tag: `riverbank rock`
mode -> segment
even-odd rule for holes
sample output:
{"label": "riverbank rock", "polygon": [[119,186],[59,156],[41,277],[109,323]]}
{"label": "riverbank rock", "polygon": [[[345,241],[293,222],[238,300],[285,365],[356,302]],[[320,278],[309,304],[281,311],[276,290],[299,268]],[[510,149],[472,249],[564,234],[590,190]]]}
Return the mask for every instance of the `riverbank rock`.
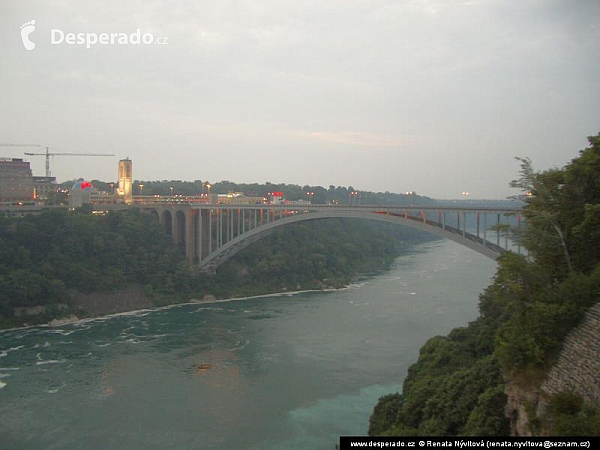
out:
{"label": "riverbank rock", "polygon": [[58,319],[54,319],[49,322],[48,325],[52,327],[57,326],[58,326],[70,323],[80,320],[80,318],[74,315],[70,315],[70,316]]}
{"label": "riverbank rock", "polygon": [[560,392],[573,392],[583,398],[585,404],[596,407],[600,404],[600,342],[600,302],[589,309],[581,323],[569,333],[564,342],[556,364],[543,377],[534,377],[539,381],[526,383],[521,379],[507,380],[505,393],[508,397],[506,412],[507,417],[511,420],[511,434],[523,436],[532,434],[531,427],[529,421],[534,418],[538,421],[540,435],[547,435],[552,433],[552,424],[549,401],[551,396]]}
{"label": "riverbank rock", "polygon": [[83,293],[76,291],[71,291],[72,307],[78,316],[92,316],[94,317],[123,312],[153,308],[155,305],[151,298],[146,296],[141,286],[130,286],[111,292],[101,292]]}

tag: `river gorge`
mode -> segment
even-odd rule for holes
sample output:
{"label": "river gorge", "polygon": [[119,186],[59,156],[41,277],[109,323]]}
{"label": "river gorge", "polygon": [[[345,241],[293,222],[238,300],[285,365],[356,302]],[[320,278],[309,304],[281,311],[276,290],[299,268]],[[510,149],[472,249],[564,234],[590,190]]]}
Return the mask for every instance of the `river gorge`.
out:
{"label": "river gorge", "polygon": [[417,360],[419,348],[432,336],[448,333],[454,327],[465,325],[478,316],[478,294],[488,285],[495,270],[496,262],[454,243],[439,240],[409,247],[390,269],[362,278],[343,290],[281,294],[206,304],[187,304],[81,321],[56,327],[41,326],[0,332],[0,435],[6,448],[78,449],[82,448],[145,449],[334,449],[340,435],[366,434],[371,411],[380,396],[400,390],[407,368]]}

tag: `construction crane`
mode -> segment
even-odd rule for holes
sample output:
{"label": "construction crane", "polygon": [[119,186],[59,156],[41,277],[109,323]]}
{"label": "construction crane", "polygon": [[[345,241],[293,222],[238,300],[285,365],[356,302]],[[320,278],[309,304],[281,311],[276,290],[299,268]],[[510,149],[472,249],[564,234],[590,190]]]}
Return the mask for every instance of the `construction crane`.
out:
{"label": "construction crane", "polygon": [[[54,157],[55,156],[117,156],[113,154],[89,153],[70,153],[66,152],[54,153],[49,152],[49,147],[45,146],[45,153],[34,153],[26,152],[23,154],[30,156],[45,156],[46,160],[45,171],[46,177],[50,177],[50,156]],[[0,146],[19,147],[43,147],[42,145],[36,144],[0,144]]]}

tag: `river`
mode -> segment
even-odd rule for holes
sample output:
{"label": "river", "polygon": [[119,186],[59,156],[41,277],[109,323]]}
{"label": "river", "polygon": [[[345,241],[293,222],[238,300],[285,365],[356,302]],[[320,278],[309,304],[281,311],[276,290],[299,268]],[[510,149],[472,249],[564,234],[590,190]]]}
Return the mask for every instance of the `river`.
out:
{"label": "river", "polygon": [[400,390],[409,365],[417,360],[419,349],[427,339],[466,324],[477,316],[478,294],[488,285],[496,267],[493,261],[449,241],[436,241],[412,246],[408,252],[397,259],[391,269],[360,280],[345,290],[276,295],[212,304],[192,304],[91,320],[55,327],[38,327],[0,332],[0,447],[10,449],[257,449],[264,450],[287,449],[333,450],[340,434],[366,434],[371,411],[380,396]]}

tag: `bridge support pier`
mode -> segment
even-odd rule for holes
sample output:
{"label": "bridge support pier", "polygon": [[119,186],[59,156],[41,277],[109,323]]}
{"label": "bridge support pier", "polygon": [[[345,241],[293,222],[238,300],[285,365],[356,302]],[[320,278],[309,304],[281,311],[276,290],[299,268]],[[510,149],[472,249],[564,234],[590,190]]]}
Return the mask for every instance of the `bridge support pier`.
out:
{"label": "bridge support pier", "polygon": [[202,256],[203,246],[202,248],[203,240],[203,210],[198,210],[198,214],[196,217],[196,226],[195,230],[196,236],[196,247],[197,257],[199,264],[202,260]]}
{"label": "bridge support pier", "polygon": [[171,215],[171,219],[172,223],[171,226],[171,232],[174,243],[178,245],[180,237],[180,232],[177,221],[177,211],[172,211]]}
{"label": "bridge support pier", "polygon": [[483,243],[484,249],[487,245],[487,236],[486,238],[487,230],[487,215],[488,214],[484,213],[484,221],[483,226],[484,224],[483,231]]}
{"label": "bridge support pier", "polygon": [[186,223],[185,226],[185,249],[186,259],[191,263],[194,259],[194,221],[195,211],[190,210],[186,213],[185,218]]}
{"label": "bridge support pier", "polygon": [[499,229],[500,223],[500,214],[497,214],[497,228],[496,232],[497,242],[496,244],[499,248],[500,244],[500,227]]}
{"label": "bridge support pier", "polygon": [[199,209],[196,218],[197,225],[195,241],[197,250],[197,257],[199,263],[205,258],[204,257],[212,252],[212,244],[211,240],[212,234],[212,210],[203,209]]}
{"label": "bridge support pier", "polygon": [[213,213],[212,209],[209,210],[208,221],[209,226],[208,239],[208,244],[209,242],[208,250],[208,254],[212,253],[213,249],[212,244],[212,217]]}

